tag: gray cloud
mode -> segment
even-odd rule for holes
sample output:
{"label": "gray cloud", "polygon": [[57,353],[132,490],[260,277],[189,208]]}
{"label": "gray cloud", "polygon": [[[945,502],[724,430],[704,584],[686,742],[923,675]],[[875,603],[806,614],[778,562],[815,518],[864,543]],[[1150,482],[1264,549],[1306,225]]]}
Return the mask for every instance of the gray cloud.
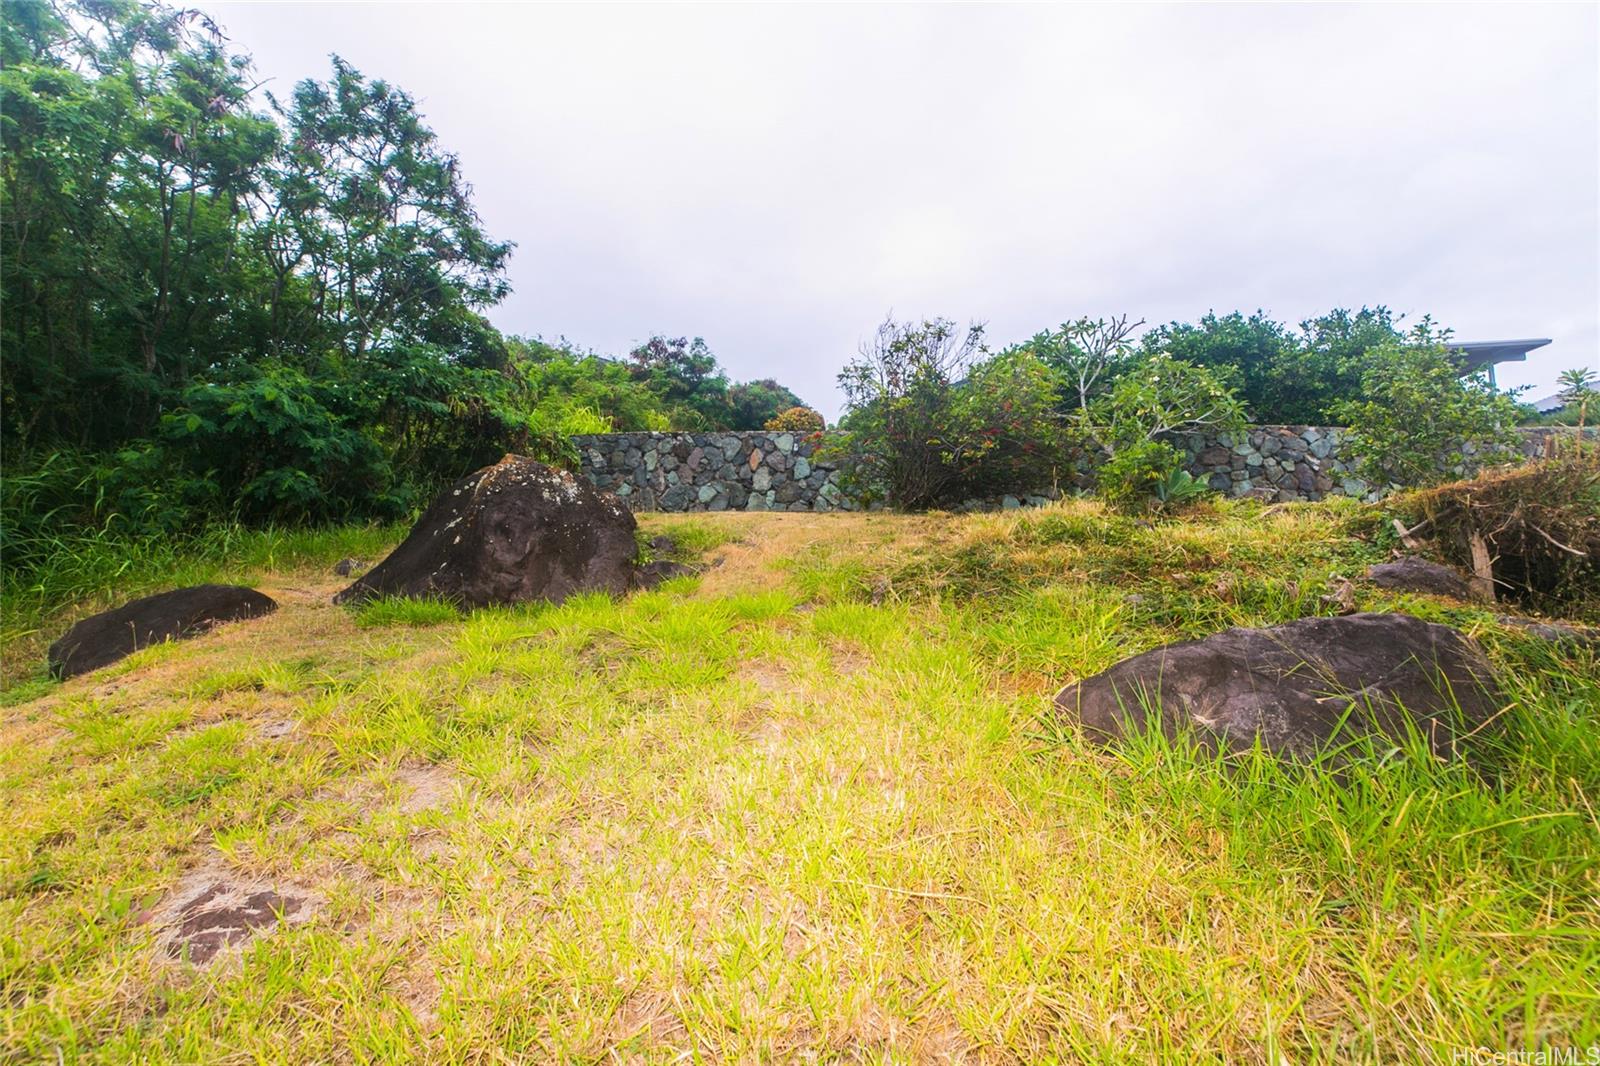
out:
{"label": "gray cloud", "polygon": [[833,374],[885,311],[986,320],[997,343],[1078,315],[1128,311],[1154,322],[1257,306],[1291,322],[1342,305],[1383,302],[1414,317],[1430,312],[1465,340],[1545,335],[1557,341],[1501,377],[1547,390],[1561,368],[1600,363],[1600,114],[1597,109],[1599,7],[1592,5],[1263,6],[758,6],[212,3],[211,9],[281,94],[302,76],[325,76],[330,52],[413,92],[446,146],[460,153],[491,233],[518,241],[511,298],[491,315],[504,331],[562,336],[616,354],[653,332],[702,334],[737,378],[776,376],[831,413],[838,409]]}

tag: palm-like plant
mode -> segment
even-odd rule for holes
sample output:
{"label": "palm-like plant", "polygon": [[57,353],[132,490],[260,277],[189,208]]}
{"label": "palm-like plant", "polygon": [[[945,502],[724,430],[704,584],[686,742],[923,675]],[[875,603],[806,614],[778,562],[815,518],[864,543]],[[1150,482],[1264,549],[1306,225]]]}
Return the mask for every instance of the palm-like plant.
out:
{"label": "palm-like plant", "polygon": [[1561,388],[1559,396],[1565,406],[1577,408],[1577,433],[1576,446],[1580,455],[1586,450],[1584,432],[1589,410],[1600,396],[1600,391],[1596,387],[1600,379],[1592,368],[1581,367],[1565,370],[1557,377]]}

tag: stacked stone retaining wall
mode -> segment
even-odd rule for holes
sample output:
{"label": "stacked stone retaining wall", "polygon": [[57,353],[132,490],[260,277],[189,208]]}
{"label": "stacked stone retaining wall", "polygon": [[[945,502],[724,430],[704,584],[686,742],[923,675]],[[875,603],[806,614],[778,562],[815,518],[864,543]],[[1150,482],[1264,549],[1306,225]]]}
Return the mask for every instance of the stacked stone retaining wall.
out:
{"label": "stacked stone retaining wall", "polygon": [[[820,511],[860,509],[861,504],[846,493],[837,464],[814,457],[821,435],[754,431],[701,433],[617,433],[574,437],[583,473],[599,487],[622,495],[634,510],[687,511],[753,510]],[[1188,471],[1225,495],[1277,501],[1314,501],[1333,495],[1372,499],[1379,493],[1355,472],[1356,463],[1347,446],[1348,431],[1337,427],[1259,425],[1235,434],[1190,434],[1174,441],[1186,452]],[[1059,486],[988,499],[966,501],[961,509],[1006,508],[1038,505],[1061,495]],[[1525,429],[1523,453],[1530,457],[1544,456],[1558,428]],[[1092,475],[1082,472],[1062,478],[1067,488],[1086,488]],[[1464,476],[1473,472],[1470,461],[1451,473]]]}
{"label": "stacked stone retaining wall", "polygon": [[818,436],[784,432],[746,431],[699,433],[659,433],[643,432],[579,436],[572,438],[581,458],[581,471],[600,488],[621,494],[634,510],[689,511],[751,510],[824,511],[858,507],[840,488],[838,466],[813,458]]}

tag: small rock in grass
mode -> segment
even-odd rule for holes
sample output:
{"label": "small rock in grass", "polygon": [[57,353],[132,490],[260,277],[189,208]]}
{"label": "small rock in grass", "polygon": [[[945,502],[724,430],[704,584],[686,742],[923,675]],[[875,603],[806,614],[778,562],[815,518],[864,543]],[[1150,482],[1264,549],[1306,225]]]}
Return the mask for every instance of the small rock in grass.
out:
{"label": "small rock in grass", "polygon": [[349,577],[357,575],[366,569],[368,564],[363,560],[352,558],[344,558],[335,564],[333,569],[335,574],[342,577]]}
{"label": "small rock in grass", "polygon": [[166,954],[204,967],[226,948],[242,944],[277,927],[280,923],[305,921],[313,910],[311,895],[289,887],[246,883],[225,872],[203,876],[178,894],[173,902],[161,908]]}
{"label": "small rock in grass", "polygon": [[1503,625],[1518,629],[1530,636],[1552,643],[1565,643],[1600,648],[1600,630],[1591,629],[1558,622],[1552,622],[1510,615],[1496,615],[1496,621]]}
{"label": "small rock in grass", "polygon": [[670,560],[656,560],[638,566],[634,573],[634,587],[643,590],[652,589],[668,579],[683,576],[691,576],[699,572],[696,568],[683,563]]}
{"label": "small rock in grass", "polygon": [[1409,556],[1372,566],[1366,572],[1366,579],[1379,587],[1397,591],[1446,596],[1464,601],[1476,598],[1468,582],[1452,568],[1427,560]]}

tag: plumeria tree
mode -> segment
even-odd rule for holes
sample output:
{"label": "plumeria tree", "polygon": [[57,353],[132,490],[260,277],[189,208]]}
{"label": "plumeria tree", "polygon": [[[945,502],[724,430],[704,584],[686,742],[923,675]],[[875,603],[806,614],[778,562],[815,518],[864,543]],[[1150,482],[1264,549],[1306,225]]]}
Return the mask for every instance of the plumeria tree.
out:
{"label": "plumeria tree", "polygon": [[1142,499],[1181,467],[1182,455],[1172,442],[1177,435],[1202,431],[1234,431],[1244,428],[1245,408],[1235,394],[1212,370],[1161,354],[1149,356],[1118,376],[1110,388],[1080,411],[1074,425],[1077,435],[1097,461],[1097,483],[1103,495],[1120,500]]}

